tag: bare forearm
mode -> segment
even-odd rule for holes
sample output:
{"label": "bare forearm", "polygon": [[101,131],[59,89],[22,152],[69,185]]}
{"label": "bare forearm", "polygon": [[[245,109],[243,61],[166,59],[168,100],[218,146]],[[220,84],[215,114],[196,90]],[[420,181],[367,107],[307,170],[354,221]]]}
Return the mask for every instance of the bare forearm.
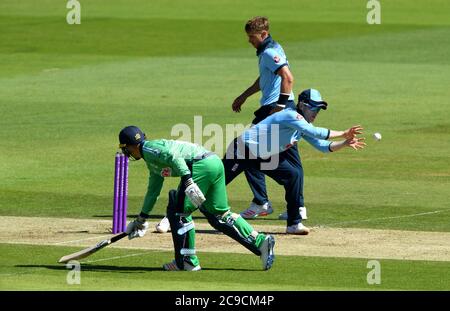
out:
{"label": "bare forearm", "polygon": [[354,135],[362,134],[362,132],[363,128],[359,125],[356,125],[344,131],[340,131],[330,130],[330,133],[328,138],[334,138],[343,137],[347,139],[352,139],[356,136]]}
{"label": "bare forearm", "polygon": [[345,140],[339,141],[335,141],[330,144],[329,149],[334,152],[339,150],[346,146],[353,148],[354,150],[363,149],[365,146],[364,139],[363,137],[359,137],[355,136],[362,133],[363,128],[359,125],[355,125],[357,126],[353,126],[345,131],[338,131],[330,130],[329,137],[327,138],[345,137]]}
{"label": "bare forearm", "polygon": [[328,138],[336,138],[343,137],[345,133],[344,131],[340,131],[330,130],[330,133]]}
{"label": "bare forearm", "polygon": [[294,78],[291,72],[290,71],[288,66],[284,66],[279,70],[278,74],[281,78],[280,93],[285,94],[290,94],[292,91],[294,82]]}
{"label": "bare forearm", "polygon": [[290,77],[282,77],[282,79],[280,89],[280,93],[285,94],[289,94],[292,92],[293,86],[293,81],[294,83],[292,76],[288,76]]}
{"label": "bare forearm", "polygon": [[341,141],[335,141],[330,144],[329,149],[334,152],[339,150],[347,146],[354,149],[354,150],[363,149],[366,145],[364,141],[365,139],[362,137],[353,137],[355,138],[348,139]]}
{"label": "bare forearm", "polygon": [[256,93],[260,91],[259,80],[259,76],[254,83],[239,96],[247,98]]}
{"label": "bare forearm", "polygon": [[345,140],[341,141],[333,141],[330,145],[330,147],[329,147],[332,152],[338,151],[339,150],[346,146],[347,144]]}
{"label": "bare forearm", "polygon": [[245,103],[246,99],[260,90],[259,83],[259,76],[254,83],[240,95],[235,99],[232,105],[232,109],[236,112],[240,112],[241,110],[241,106]]}

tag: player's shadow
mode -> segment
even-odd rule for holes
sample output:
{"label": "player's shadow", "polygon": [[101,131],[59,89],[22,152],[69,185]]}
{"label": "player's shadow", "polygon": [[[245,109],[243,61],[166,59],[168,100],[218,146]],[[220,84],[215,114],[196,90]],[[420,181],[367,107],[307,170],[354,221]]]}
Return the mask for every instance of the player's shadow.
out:
{"label": "player's shadow", "polygon": [[[205,234],[218,235],[222,235],[226,236],[225,234],[217,230],[213,229],[197,229],[195,230],[196,234]],[[259,232],[272,235],[279,235],[284,236],[287,234],[284,232],[277,232],[265,231],[263,230]],[[160,234],[155,230],[151,232],[155,234]]]}
{"label": "player's shadow", "polygon": [[[166,216],[165,214],[152,214],[150,215],[149,215],[148,219],[155,219],[160,220]],[[112,219],[112,214],[105,214],[103,215],[92,215],[92,217],[99,218],[103,218]],[[131,219],[136,218],[140,215],[137,214],[128,214],[127,217],[127,219]],[[194,220],[198,219],[202,219],[206,220],[206,217],[204,216],[198,215],[192,216]]]}
{"label": "player's shadow", "polygon": [[236,268],[214,268],[202,267],[202,270],[205,271],[259,271],[259,269],[254,269]]}
{"label": "player's shadow", "polygon": [[[148,272],[155,271],[163,271],[162,267],[144,267],[122,266],[101,265],[83,264],[82,261],[80,267],[81,271],[104,272],[132,273]],[[43,268],[53,270],[63,270],[68,271],[74,268],[72,266],[66,267],[66,265],[63,264],[59,265],[17,265],[14,267],[25,268]]]}
{"label": "player's shadow", "polygon": [[[81,271],[100,272],[106,272],[129,273],[156,272],[160,271],[164,271],[162,267],[145,267],[123,266],[97,265],[87,264],[81,263],[80,269]],[[42,268],[52,270],[66,271],[70,271],[74,267],[72,266],[66,267],[66,265],[15,265],[15,267],[22,268]],[[254,271],[257,269],[231,268],[202,268],[202,270],[209,271]]]}
{"label": "player's shadow", "polygon": [[270,221],[272,222],[276,221],[276,223],[281,223],[285,224],[286,222],[286,220],[281,220],[277,218],[273,217],[272,218],[268,217],[258,217],[256,218],[250,219],[246,219],[249,223],[256,222],[266,222]]}
{"label": "player's shadow", "polygon": [[[259,217],[261,218],[248,219],[246,220],[250,223],[255,222],[279,221],[285,224],[285,220],[279,220],[276,218]],[[151,214],[153,215],[149,215],[148,219],[155,219],[159,221],[160,220],[166,216],[165,214]],[[92,215],[92,217],[99,218],[103,218],[112,219],[112,215],[110,214],[106,214],[102,215]],[[192,216],[193,220],[206,220],[208,219],[204,216],[200,215],[194,215]],[[126,219],[131,219],[136,218],[140,215],[136,214],[128,214]]]}
{"label": "player's shadow", "polygon": [[213,229],[195,229],[196,234],[197,233],[204,234],[212,234],[216,235],[219,234],[223,234],[223,233],[217,230]]}
{"label": "player's shadow", "polygon": [[[205,230],[200,229],[196,229],[195,231],[196,233],[205,234],[226,235],[225,234],[217,230],[213,229],[208,230],[204,229]],[[266,234],[275,235],[286,236],[286,233],[282,231],[277,231],[279,232],[271,231],[261,230],[258,232]]]}
{"label": "player's shadow", "polygon": [[[155,214],[153,215],[149,215],[149,219],[156,219],[161,220],[166,215],[161,215]],[[110,214],[106,215],[92,215],[92,217],[99,218],[103,218],[112,219],[113,216]],[[139,216],[136,214],[128,214],[127,217],[129,219],[137,218]]]}

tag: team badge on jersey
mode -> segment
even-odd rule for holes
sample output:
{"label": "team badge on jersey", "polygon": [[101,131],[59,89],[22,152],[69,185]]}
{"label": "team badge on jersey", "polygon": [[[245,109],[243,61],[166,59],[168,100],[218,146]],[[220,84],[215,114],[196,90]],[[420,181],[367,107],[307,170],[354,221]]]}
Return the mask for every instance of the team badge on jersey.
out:
{"label": "team badge on jersey", "polygon": [[276,55],[273,57],[275,63],[279,63],[280,59],[280,57]]}
{"label": "team badge on jersey", "polygon": [[165,167],[167,168],[163,168],[161,171],[161,176],[164,177],[170,177],[171,175],[171,168],[169,167]]}
{"label": "team badge on jersey", "polygon": [[302,120],[303,118],[303,116],[297,113],[296,118],[298,120]]}

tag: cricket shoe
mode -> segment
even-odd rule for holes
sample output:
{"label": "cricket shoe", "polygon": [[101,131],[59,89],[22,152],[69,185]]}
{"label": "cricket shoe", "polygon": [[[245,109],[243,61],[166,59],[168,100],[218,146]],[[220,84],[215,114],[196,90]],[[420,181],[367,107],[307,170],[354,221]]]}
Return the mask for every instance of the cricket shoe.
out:
{"label": "cricket shoe", "polygon": [[262,243],[259,249],[261,252],[260,258],[261,258],[263,270],[269,270],[272,266],[275,259],[274,249],[275,241],[274,237],[271,235],[267,235],[265,239]]}
{"label": "cricket shoe", "polygon": [[[163,269],[166,271],[182,271],[178,267],[175,260],[172,261],[163,265]],[[201,269],[200,265],[194,266],[186,262],[184,262],[184,271],[200,271]]]}
{"label": "cricket shoe", "polygon": [[286,231],[287,234],[302,235],[307,235],[310,233],[310,229],[302,224],[303,223],[298,223],[298,224],[287,226]]}
{"label": "cricket shoe", "polygon": [[270,200],[262,205],[259,205],[253,202],[251,202],[250,207],[244,211],[240,213],[241,216],[246,219],[251,219],[255,218],[259,216],[266,216],[272,214],[273,212],[272,206]]}
{"label": "cricket shoe", "polygon": [[156,231],[160,233],[168,233],[166,232],[170,231],[170,226],[169,219],[166,217],[164,217],[156,226]]}
{"label": "cricket shoe", "polygon": [[[300,217],[301,215],[302,220],[306,220],[307,218],[307,216],[306,207],[299,207]],[[287,212],[286,210],[285,212],[279,215],[278,219],[281,220],[286,220],[288,219]]]}

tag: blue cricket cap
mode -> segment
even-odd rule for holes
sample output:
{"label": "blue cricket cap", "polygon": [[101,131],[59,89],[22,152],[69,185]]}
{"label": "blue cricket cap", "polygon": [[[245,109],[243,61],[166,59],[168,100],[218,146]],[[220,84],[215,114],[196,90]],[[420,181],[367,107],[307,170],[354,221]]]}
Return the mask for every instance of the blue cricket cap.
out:
{"label": "blue cricket cap", "polygon": [[142,132],[138,127],[134,126],[127,126],[120,131],[119,136],[119,140],[120,144],[119,147],[121,148],[125,147],[129,145],[137,145],[142,142],[146,139],[145,133]]}
{"label": "blue cricket cap", "polygon": [[301,92],[298,97],[298,101],[301,101],[305,103],[305,105],[311,108],[315,108],[316,107],[320,109],[326,110],[328,105],[327,102],[323,101],[322,97],[319,91],[315,89],[308,89]]}

